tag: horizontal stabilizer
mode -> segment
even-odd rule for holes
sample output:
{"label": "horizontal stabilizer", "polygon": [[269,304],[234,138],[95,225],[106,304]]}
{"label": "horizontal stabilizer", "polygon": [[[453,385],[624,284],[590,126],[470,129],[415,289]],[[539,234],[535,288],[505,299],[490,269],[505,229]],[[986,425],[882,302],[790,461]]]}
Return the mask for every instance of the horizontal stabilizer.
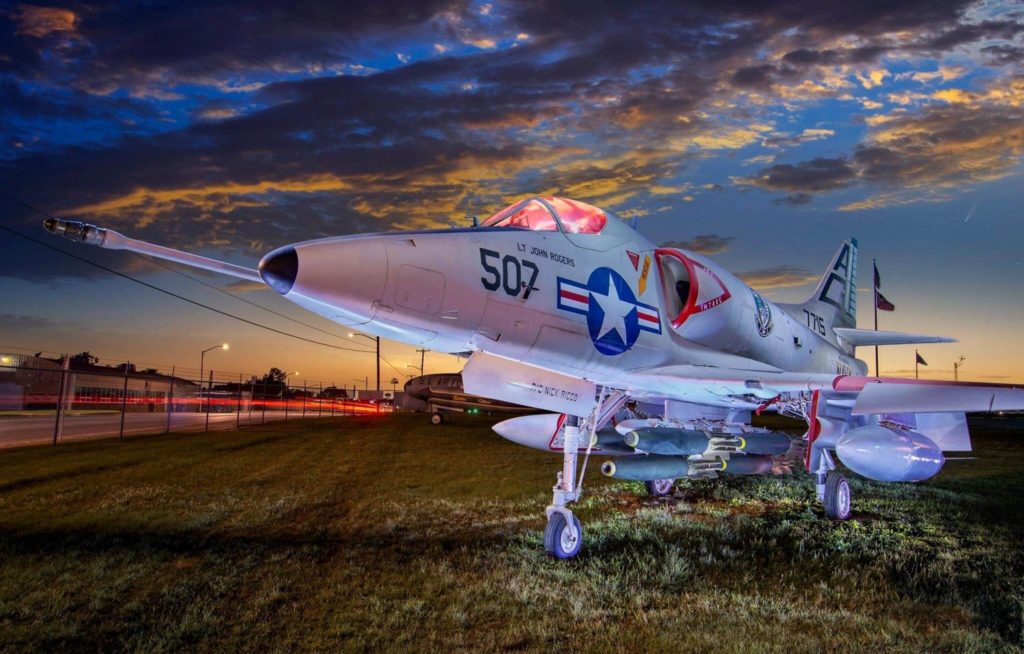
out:
{"label": "horizontal stabilizer", "polygon": [[953,338],[907,333],[836,327],[834,331],[838,337],[847,343],[854,346],[897,345],[958,342]]}

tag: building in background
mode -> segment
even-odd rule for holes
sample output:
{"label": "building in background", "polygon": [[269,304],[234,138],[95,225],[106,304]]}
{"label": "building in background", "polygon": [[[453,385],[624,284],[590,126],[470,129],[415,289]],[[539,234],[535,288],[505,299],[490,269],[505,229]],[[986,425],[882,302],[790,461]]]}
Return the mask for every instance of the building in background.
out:
{"label": "building in background", "polygon": [[[199,404],[200,384],[179,377],[162,374],[153,369],[139,371],[129,364],[126,376],[125,363],[117,367],[108,367],[80,361],[71,361],[65,394],[65,409],[120,409],[124,397],[126,410],[135,411],[165,412],[173,395],[177,410],[198,410],[188,407],[188,400],[193,399]],[[61,385],[61,360],[21,354],[0,353],[0,409],[7,410],[54,408],[57,403]]]}

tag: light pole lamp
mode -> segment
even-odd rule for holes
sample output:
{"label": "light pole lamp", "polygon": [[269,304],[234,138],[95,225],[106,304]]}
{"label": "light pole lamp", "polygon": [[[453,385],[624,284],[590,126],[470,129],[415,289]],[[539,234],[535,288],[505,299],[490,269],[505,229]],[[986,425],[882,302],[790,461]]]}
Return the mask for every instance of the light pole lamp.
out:
{"label": "light pole lamp", "polygon": [[201,401],[200,406],[200,412],[203,408],[202,396],[203,398],[202,389],[204,381],[203,377],[204,373],[204,364],[205,354],[213,350],[220,349],[225,351],[229,349],[229,343],[222,343],[222,344],[209,347],[201,351],[201,361],[199,385],[200,385],[200,397]]}
{"label": "light pole lamp", "polygon": [[288,378],[294,376],[301,374],[299,371],[295,371],[291,373],[284,372],[284,379],[285,385],[282,391],[282,397],[284,398],[286,391],[288,387]]}
{"label": "light pole lamp", "polygon": [[954,361],[953,367],[954,373],[954,381],[958,381],[958,371],[963,365],[966,357],[960,356],[958,360]]}
{"label": "light pole lamp", "polygon": [[376,348],[376,391],[379,393],[381,389],[380,386],[380,336],[373,337],[360,333],[351,332],[348,334],[349,338],[362,337],[375,342]]}

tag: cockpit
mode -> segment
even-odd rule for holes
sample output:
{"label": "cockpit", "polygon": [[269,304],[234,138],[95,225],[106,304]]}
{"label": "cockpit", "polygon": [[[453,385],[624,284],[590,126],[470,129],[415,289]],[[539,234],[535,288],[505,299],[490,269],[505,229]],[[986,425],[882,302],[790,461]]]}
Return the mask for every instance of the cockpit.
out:
{"label": "cockpit", "polygon": [[535,197],[510,205],[484,221],[480,226],[488,228],[510,228],[534,231],[560,231],[570,234],[600,234],[608,223],[608,215],[601,209],[579,201],[556,197]]}

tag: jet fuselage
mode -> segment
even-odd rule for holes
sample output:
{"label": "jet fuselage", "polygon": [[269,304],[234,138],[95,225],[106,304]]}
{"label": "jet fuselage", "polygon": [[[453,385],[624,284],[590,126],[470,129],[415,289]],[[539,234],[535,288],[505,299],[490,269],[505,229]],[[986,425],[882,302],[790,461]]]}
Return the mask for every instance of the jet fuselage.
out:
{"label": "jet fuselage", "polygon": [[599,235],[500,227],[407,232],[330,238],[298,243],[269,253],[259,268],[267,282],[290,300],[329,319],[381,337],[451,353],[483,351],[611,385],[623,370],[679,365],[706,365],[758,371],[863,374],[867,367],[709,259],[692,252],[659,248],[620,221],[612,217]]}

